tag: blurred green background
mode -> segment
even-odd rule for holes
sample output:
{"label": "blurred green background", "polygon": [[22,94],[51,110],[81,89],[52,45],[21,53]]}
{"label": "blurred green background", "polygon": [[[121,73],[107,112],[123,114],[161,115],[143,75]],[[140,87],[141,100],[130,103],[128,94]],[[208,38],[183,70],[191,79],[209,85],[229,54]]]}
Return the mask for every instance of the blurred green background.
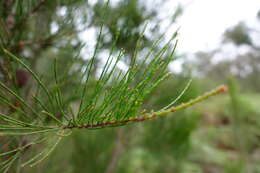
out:
{"label": "blurred green background", "polygon": [[[222,43],[213,50],[195,52],[192,59],[184,52],[179,52],[177,47],[175,54],[175,58],[168,70],[174,72],[170,78],[161,83],[147,99],[142,108],[149,110],[159,110],[168,104],[177,97],[185,87],[190,78],[193,78],[191,85],[185,93],[176,104],[187,101],[220,84],[226,84],[229,89],[228,93],[217,96],[192,107],[165,117],[127,126],[97,130],[75,130],[71,136],[65,138],[47,160],[33,168],[27,167],[18,171],[29,173],[33,172],[64,173],[159,173],[196,173],[260,173],[260,59],[259,28],[250,28],[245,20],[226,30],[221,39]],[[116,49],[125,49],[125,57],[118,68],[126,68],[132,61],[137,41],[146,23],[147,27],[138,52],[141,55],[148,51],[154,41],[162,35],[162,44],[169,39],[168,32],[172,33],[176,31],[177,21],[185,12],[185,7],[181,4],[169,8],[171,16],[163,17],[163,11],[161,7],[167,5],[168,1],[111,0],[106,8],[104,1],[66,0],[41,0],[37,1],[1,0],[0,5],[1,26],[6,26],[0,28],[2,44],[12,52],[25,60],[33,70],[40,74],[46,84],[50,87],[55,84],[52,77],[52,57],[59,57],[59,67],[58,72],[60,80],[64,81],[64,87],[65,103],[77,106],[80,93],[72,92],[72,88],[79,84],[78,79],[93,53],[99,30],[102,24],[104,28],[95,64],[91,76],[94,83],[106,59],[109,50],[114,41],[118,40],[115,44]],[[231,44],[237,51],[231,58],[227,58],[224,49]],[[19,91],[25,95],[30,92],[30,84]],[[0,80],[6,80],[4,70],[0,70]],[[182,61],[178,71],[174,73],[175,64]],[[260,12],[255,17],[260,25]],[[5,67],[4,59],[0,59],[1,66]],[[4,107],[0,105],[0,110],[4,110]]]}

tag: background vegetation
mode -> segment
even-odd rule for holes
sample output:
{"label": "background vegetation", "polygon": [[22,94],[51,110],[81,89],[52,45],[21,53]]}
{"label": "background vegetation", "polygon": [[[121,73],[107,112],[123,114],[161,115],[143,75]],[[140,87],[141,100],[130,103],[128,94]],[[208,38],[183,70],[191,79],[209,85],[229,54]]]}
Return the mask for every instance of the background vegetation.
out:
{"label": "background vegetation", "polygon": [[[165,172],[240,173],[255,173],[260,172],[260,148],[259,144],[260,112],[258,107],[260,102],[260,46],[254,38],[259,36],[259,31],[249,28],[243,21],[227,31],[223,36],[223,45],[212,52],[198,52],[192,60],[178,53],[178,47],[170,64],[182,58],[184,62],[180,73],[174,74],[165,80],[143,100],[142,109],[151,110],[160,110],[179,96],[186,87],[187,89],[175,104],[183,103],[220,84],[226,83],[229,88],[229,93],[214,98],[190,108],[173,113],[169,116],[127,126],[94,130],[76,129],[69,137],[65,137],[48,158],[33,167],[21,167],[23,160],[19,159],[6,163],[5,161],[12,159],[15,153],[7,155],[0,155],[0,172],[6,170],[10,172],[59,172],[70,173],[91,172],[119,173]],[[166,5],[167,1],[160,1],[152,7],[146,5],[144,1],[133,0],[111,1],[107,6],[105,1],[63,0],[29,0],[25,1],[17,0],[1,0],[0,5],[0,41],[1,47],[6,49],[27,64],[33,71],[37,73],[44,84],[49,88],[51,93],[57,94],[58,101],[53,109],[46,95],[42,92],[38,92],[39,88],[33,77],[23,65],[13,60],[1,49],[0,58],[0,81],[6,86],[14,90],[22,98],[36,107],[45,107],[58,111],[53,115],[59,119],[68,113],[75,113],[82,97],[83,90],[74,89],[82,85],[81,80],[87,64],[91,64],[92,68],[88,73],[89,79],[85,103],[90,105],[88,101],[102,86],[97,84],[97,80],[106,64],[111,46],[114,50],[113,56],[120,54],[120,50],[124,50],[124,54],[115,69],[115,75],[136,63],[144,69],[150,69],[151,59],[147,63],[135,58],[137,53],[139,57],[144,57],[151,48],[153,56],[164,47],[169,39],[164,33],[170,29],[185,9],[180,6],[174,9],[167,25],[161,25],[160,6]],[[17,110],[26,110],[20,101],[1,87],[0,113],[16,116],[21,114]],[[0,153],[6,152],[17,146],[24,146],[32,137],[10,137],[1,136],[1,132],[7,127],[2,126],[0,132]],[[223,48],[226,44],[231,44],[238,49],[247,49],[242,53],[238,53],[234,57],[215,62],[215,56],[226,57]],[[24,154],[27,159],[32,157],[30,153],[40,153],[41,149],[54,142],[50,140],[45,144],[30,148],[29,154]],[[111,109],[116,112],[119,105],[128,105],[132,98],[125,101],[119,100],[111,105]],[[30,97],[34,95],[38,96],[45,104],[41,105]],[[172,52],[165,49],[164,57],[169,57]],[[136,82],[143,75],[142,71],[138,71]],[[53,119],[45,117],[44,122],[53,123]],[[132,103],[134,108],[141,105]],[[137,113],[136,108],[129,113]],[[91,122],[90,118],[81,121]],[[64,98],[59,100],[60,93]],[[119,91],[116,87],[112,92]],[[260,12],[257,16],[260,22]],[[157,76],[155,70],[152,75]],[[143,86],[150,86],[148,82]],[[141,36],[146,25],[143,37]],[[53,66],[56,62],[56,71]],[[165,70],[171,72],[172,68]],[[87,111],[92,111],[90,106]],[[159,44],[153,44],[157,40]],[[93,53],[96,58],[92,59]]]}

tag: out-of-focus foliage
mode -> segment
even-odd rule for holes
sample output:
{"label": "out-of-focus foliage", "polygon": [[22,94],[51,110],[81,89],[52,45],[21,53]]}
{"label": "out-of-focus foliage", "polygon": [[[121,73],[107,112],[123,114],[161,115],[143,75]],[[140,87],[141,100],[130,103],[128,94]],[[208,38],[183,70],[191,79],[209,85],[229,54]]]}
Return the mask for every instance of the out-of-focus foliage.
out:
{"label": "out-of-focus foliage", "polygon": [[[237,79],[243,91],[253,91],[260,92],[260,84],[258,79],[260,74],[260,47],[259,42],[254,38],[259,37],[259,28],[250,28],[245,22],[241,22],[233,27],[227,30],[223,36],[223,45],[210,52],[199,52],[196,54],[196,58],[191,64],[194,70],[194,73],[205,77],[210,77],[218,81],[222,80],[226,78],[231,74]],[[227,53],[225,47],[226,43],[230,46],[234,46],[234,55],[230,55],[230,53]],[[220,58],[222,60],[215,61]]]}
{"label": "out-of-focus foliage", "polygon": [[[112,44],[114,40],[118,39],[115,45],[119,48],[123,48],[127,53],[132,55],[136,46],[136,44],[140,36],[141,27],[144,26],[144,22],[154,17],[156,12],[151,12],[147,11],[144,5],[140,2],[136,0],[127,0],[125,1],[121,1],[114,7],[110,6],[108,13],[107,11],[108,16],[106,17],[104,22],[105,26],[108,30],[108,33],[105,33],[102,38],[104,47],[108,47]],[[94,5],[94,15],[97,19],[93,18],[97,21],[101,21],[103,17],[102,9],[104,3],[100,2]],[[142,40],[145,46],[152,41],[144,36]],[[94,20],[94,25],[100,26],[101,22],[97,23],[96,24]]]}
{"label": "out-of-focus foliage", "polygon": [[249,35],[247,26],[243,23],[242,22],[238,24],[234,27],[230,29],[225,32],[225,38],[227,41],[231,41],[235,43],[235,44],[239,46],[239,45],[246,44],[251,45],[252,43],[251,39]]}
{"label": "out-of-focus foliage", "polygon": [[[223,36],[224,44],[212,51],[206,52],[198,52],[195,59],[190,62],[193,69],[193,74],[198,75],[203,82],[203,87],[209,87],[213,84],[225,80],[229,83],[229,97],[219,98],[210,103],[205,103],[199,108],[203,116],[203,124],[199,126],[198,131],[194,131],[194,135],[192,139],[195,149],[193,159],[199,162],[204,162],[202,169],[205,172],[226,172],[230,173],[241,172],[251,173],[260,171],[259,164],[259,117],[260,113],[258,109],[260,92],[259,78],[260,74],[260,61],[259,42],[254,38],[259,35],[259,28],[251,28],[244,22],[240,22],[235,26],[227,30]],[[227,47],[233,47],[233,54],[227,53]],[[201,155],[195,154],[200,152]],[[203,158],[206,154],[208,156]]]}

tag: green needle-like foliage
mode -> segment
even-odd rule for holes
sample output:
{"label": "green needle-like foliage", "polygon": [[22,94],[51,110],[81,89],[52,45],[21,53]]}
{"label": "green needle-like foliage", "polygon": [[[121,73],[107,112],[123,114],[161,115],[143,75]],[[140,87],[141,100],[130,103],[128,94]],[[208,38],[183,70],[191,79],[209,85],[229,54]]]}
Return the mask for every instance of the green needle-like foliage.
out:
{"label": "green needle-like foliage", "polygon": [[[63,136],[70,133],[71,130],[80,128],[93,129],[115,126],[120,126],[135,122],[143,121],[183,109],[208,98],[209,97],[222,92],[226,90],[225,86],[221,86],[190,101],[177,106],[168,106],[155,112],[143,113],[140,109],[144,100],[151,91],[162,81],[170,75],[167,71],[167,66],[172,59],[176,44],[171,47],[168,41],[154,56],[145,68],[137,64],[133,64],[124,71],[122,70],[116,73],[117,64],[124,55],[122,51],[118,52],[118,56],[114,57],[110,54],[100,76],[96,82],[94,89],[88,93],[88,75],[91,71],[91,65],[95,56],[89,61],[86,72],[87,78],[82,78],[82,84],[83,90],[77,89],[83,92],[77,114],[69,113],[68,109],[63,107],[62,103],[63,97],[60,86],[57,72],[58,61],[56,58],[53,63],[54,79],[56,84],[56,88],[54,92],[50,92],[46,85],[42,82],[39,76],[30,69],[24,62],[7,50],[3,49],[6,56],[12,61],[19,64],[29,71],[41,89],[37,92],[42,92],[44,96],[48,98],[45,103],[40,100],[43,98],[33,97],[43,105],[36,109],[31,106],[14,91],[1,82],[0,85],[2,89],[7,91],[23,105],[20,109],[14,106],[19,111],[16,116],[0,114],[1,121],[0,122],[0,136],[20,136],[37,135],[39,138],[45,134],[50,133],[55,136],[60,136],[55,142],[48,144],[51,147],[46,147],[46,151],[41,152],[28,161],[23,164],[23,166],[30,164],[32,166],[38,163],[48,156],[55,148]],[[9,162],[3,163],[5,168],[22,154],[17,154],[28,148],[28,143],[27,145],[18,147],[10,151],[2,152],[0,156],[8,155],[12,153],[16,153]],[[148,52],[141,64],[145,64],[152,52]],[[1,102],[11,105],[13,104],[2,97]],[[55,107],[58,107],[59,113],[59,118],[55,114]],[[29,146],[40,143],[34,140]],[[165,55],[170,49],[170,55]],[[19,118],[24,115],[29,118]],[[171,39],[175,39],[176,35],[175,36]],[[187,86],[190,85],[190,81]],[[35,117],[33,120],[31,117]]]}
{"label": "green needle-like foliage", "polygon": [[[14,41],[9,35],[8,27],[0,30],[0,55],[9,66],[2,70],[6,80],[0,80],[0,103],[9,111],[4,111],[0,110],[0,172],[6,172],[11,169],[12,164],[16,162],[23,167],[28,165],[33,166],[41,162],[51,154],[64,136],[68,136],[76,129],[96,129],[109,127],[122,126],[132,123],[153,119],[174,112],[179,111],[219,93],[226,91],[226,86],[221,86],[185,103],[175,106],[174,104],[186,91],[191,84],[191,80],[176,99],[161,109],[156,111],[152,110],[148,111],[141,109],[149,95],[162,81],[167,79],[171,74],[168,69],[169,63],[173,61],[175,51],[177,44],[177,31],[169,41],[162,45],[162,35],[151,45],[149,50],[139,53],[144,39],[144,29],[136,42],[135,50],[130,51],[133,46],[127,45],[128,50],[118,50],[118,41],[122,43],[122,39],[118,33],[109,51],[103,59],[107,59],[101,69],[100,74],[94,72],[96,63],[99,59],[99,53],[104,33],[104,25],[102,24],[98,35],[97,42],[92,55],[86,61],[78,58],[81,45],[68,51],[75,51],[77,55],[69,60],[62,57],[62,54],[53,58],[48,63],[50,70],[41,74],[29,63],[27,58],[18,53],[17,45],[13,46],[9,46]],[[36,3],[33,1],[21,1],[15,0],[14,10],[17,23],[12,28],[17,39],[26,35],[17,35],[17,30],[26,24],[26,20],[40,9],[46,3],[51,9],[66,2],[59,1],[51,1],[41,0]],[[23,93],[18,85],[17,77],[15,77],[15,69],[19,67],[23,69],[25,73],[31,77],[31,92],[26,92],[25,88]],[[46,43],[51,42],[65,34],[71,34],[66,27],[64,32],[59,31],[43,40],[39,39],[39,42],[47,42],[40,44],[43,50],[50,45]],[[119,64],[130,57],[130,63],[124,68],[119,68]],[[74,3],[82,3],[80,0],[68,1]],[[37,148],[38,144],[42,144],[43,148]],[[25,42],[19,42],[22,48]],[[73,9],[69,9],[69,14]],[[50,24],[52,22],[48,21],[46,23]],[[41,54],[37,51],[36,55]]]}

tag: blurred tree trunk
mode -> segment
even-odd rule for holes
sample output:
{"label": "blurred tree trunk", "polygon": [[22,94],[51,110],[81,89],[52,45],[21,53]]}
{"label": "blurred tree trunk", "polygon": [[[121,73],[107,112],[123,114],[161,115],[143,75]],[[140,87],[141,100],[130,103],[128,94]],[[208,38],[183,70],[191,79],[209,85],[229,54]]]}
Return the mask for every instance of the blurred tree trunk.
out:
{"label": "blurred tree trunk", "polygon": [[108,164],[107,169],[106,167],[105,173],[111,173],[115,172],[117,164],[118,164],[118,162],[120,155],[122,152],[124,147],[123,144],[124,127],[118,127],[116,130],[116,137],[114,145],[111,156],[110,161]]}

